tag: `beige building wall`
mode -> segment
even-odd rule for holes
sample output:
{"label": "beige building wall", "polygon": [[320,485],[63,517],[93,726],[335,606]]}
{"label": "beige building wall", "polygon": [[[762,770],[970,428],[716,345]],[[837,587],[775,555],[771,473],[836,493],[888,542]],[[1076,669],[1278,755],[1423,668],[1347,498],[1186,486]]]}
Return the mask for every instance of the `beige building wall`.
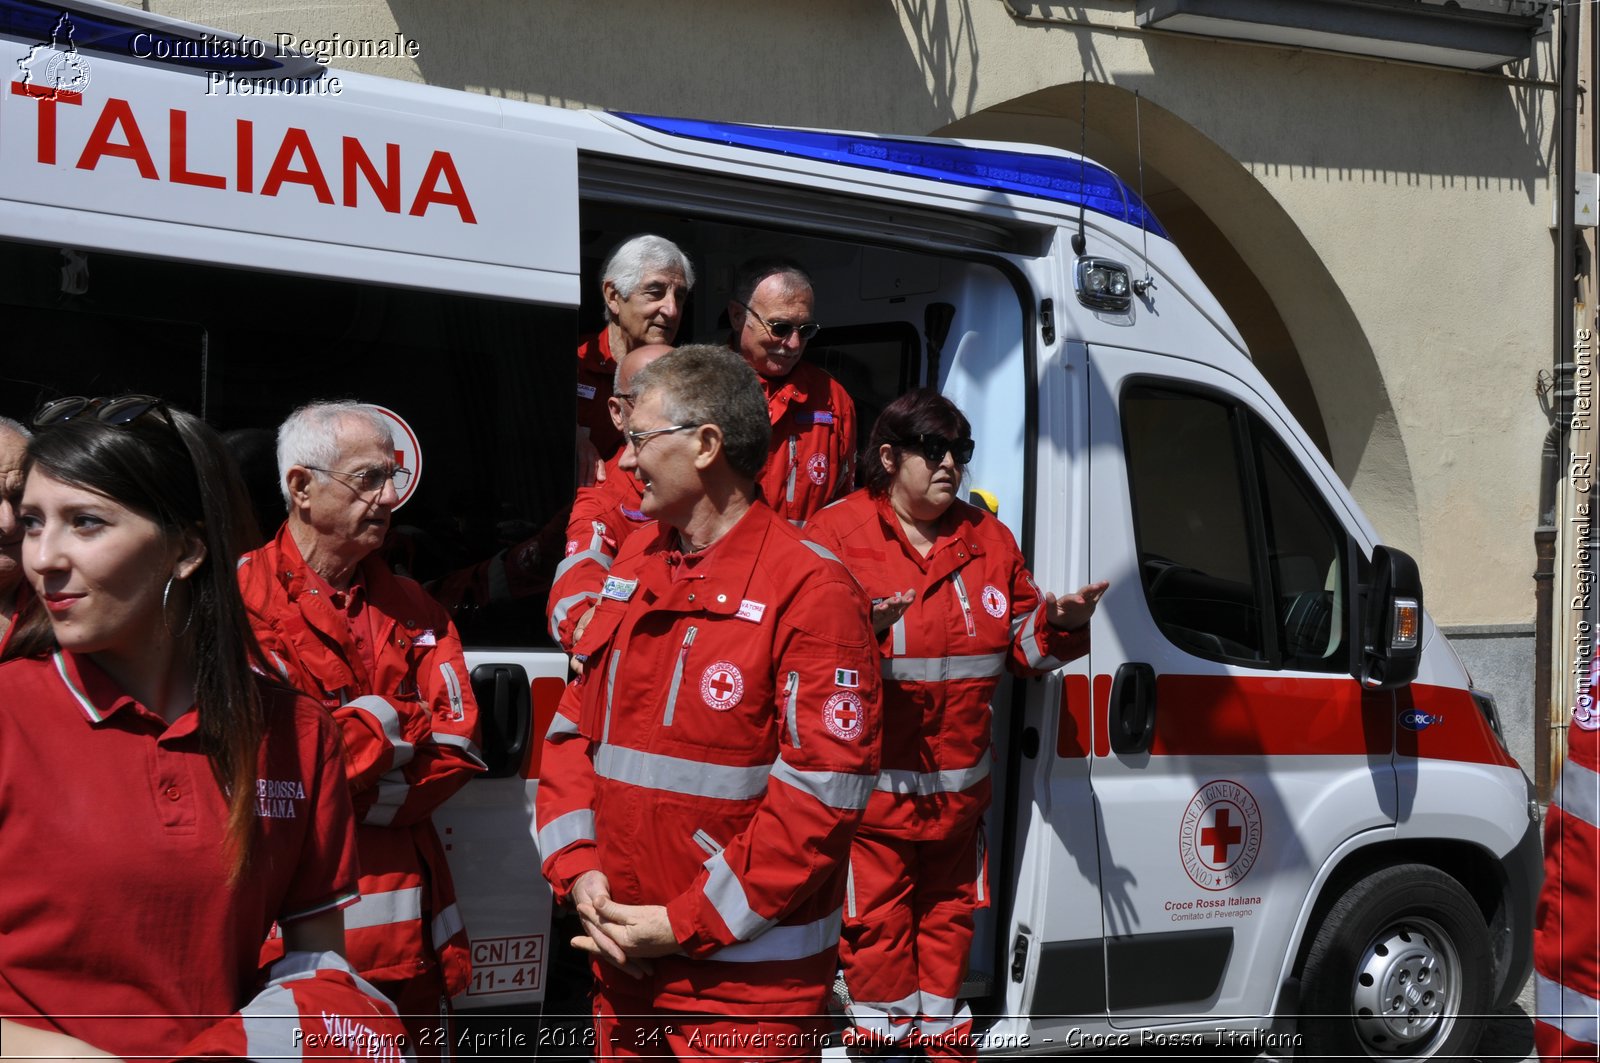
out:
{"label": "beige building wall", "polygon": [[[808,0],[807,4],[545,0],[357,0],[331,7],[295,0],[241,6],[221,0],[145,0],[147,9],[266,38],[409,37],[421,48],[416,60],[333,60],[335,66],[560,106],[628,109],[717,119],[1037,141],[1087,152],[1137,180],[1133,91],[1138,92],[1147,197],[1251,340],[1258,361],[1307,424],[1384,538],[1418,557],[1434,618],[1447,629],[1523,640],[1531,677],[1532,574],[1540,450],[1549,423],[1536,394],[1536,375],[1552,363],[1552,181],[1557,110],[1549,40],[1516,74],[1480,74],[1138,30],[1131,0],[1009,4],[1000,0]],[[1089,80],[1087,137],[1078,120]]]}

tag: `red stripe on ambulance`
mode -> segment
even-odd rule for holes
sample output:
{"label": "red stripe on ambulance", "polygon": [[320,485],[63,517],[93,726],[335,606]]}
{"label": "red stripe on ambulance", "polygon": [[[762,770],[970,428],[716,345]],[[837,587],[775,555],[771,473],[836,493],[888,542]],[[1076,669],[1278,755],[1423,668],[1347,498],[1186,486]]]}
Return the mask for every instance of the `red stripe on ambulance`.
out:
{"label": "red stripe on ambulance", "polygon": [[[1149,753],[1158,756],[1319,755],[1384,755],[1516,766],[1465,689],[1415,683],[1396,692],[1363,693],[1349,677],[1201,675],[1166,674],[1157,678],[1155,732]],[[1064,680],[1058,722],[1057,756],[1072,758],[1088,756],[1090,723],[1088,679],[1069,675]],[[1094,676],[1092,727],[1094,756],[1109,757],[1109,706],[1112,676],[1103,674]],[[1421,714],[1428,722],[1418,731],[1395,723],[1405,713]]]}

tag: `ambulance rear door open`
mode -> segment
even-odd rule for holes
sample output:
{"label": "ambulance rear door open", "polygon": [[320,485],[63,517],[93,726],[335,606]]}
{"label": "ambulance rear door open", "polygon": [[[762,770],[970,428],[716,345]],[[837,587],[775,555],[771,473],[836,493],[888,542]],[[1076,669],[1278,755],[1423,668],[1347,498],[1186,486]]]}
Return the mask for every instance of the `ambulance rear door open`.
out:
{"label": "ambulance rear door open", "polygon": [[[269,433],[293,407],[316,398],[354,396],[395,409],[417,432],[422,456],[406,506],[395,515],[423,579],[502,541],[539,527],[572,492],[572,349],[579,292],[576,149],[569,141],[497,128],[499,101],[338,73],[308,77],[295,95],[220,92],[202,70],[126,57],[197,37],[203,29],[114,5],[75,1],[52,10],[47,28],[30,23],[33,4],[0,4],[0,313],[8,324],[0,352],[0,414],[25,420],[40,401],[66,394],[157,393],[202,415],[218,428]],[[518,756],[490,747],[500,777],[475,779],[436,815],[473,945],[474,981],[462,1005],[523,1004],[543,998],[550,908],[530,830],[539,736],[532,725]],[[531,703],[549,715],[566,673],[562,654],[540,650],[542,621],[525,631],[471,615],[459,619],[484,716],[500,713],[509,732]]]}

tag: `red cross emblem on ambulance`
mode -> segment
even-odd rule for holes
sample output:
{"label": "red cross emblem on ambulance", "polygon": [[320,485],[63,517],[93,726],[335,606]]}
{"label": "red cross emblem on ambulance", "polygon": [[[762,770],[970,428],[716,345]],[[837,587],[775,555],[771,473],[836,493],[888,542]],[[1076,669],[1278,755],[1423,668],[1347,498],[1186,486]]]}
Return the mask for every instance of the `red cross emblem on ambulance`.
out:
{"label": "red cross emblem on ambulance", "polygon": [[717,661],[708,667],[703,674],[700,686],[702,698],[709,707],[718,711],[727,711],[740,702],[744,688],[742,675],[737,666],[727,661]]}
{"label": "red cross emblem on ambulance", "polygon": [[1231,780],[1213,780],[1202,787],[1189,802],[1180,821],[1179,838],[1180,859],[1191,880],[1204,889],[1215,891],[1227,889],[1245,877],[1260,855],[1263,836],[1263,824],[1260,806],[1247,788]]}
{"label": "red cross emblem on ambulance", "polygon": [[832,735],[843,740],[853,741],[861,735],[863,728],[863,716],[861,699],[854,691],[844,690],[834,694],[825,702],[822,712],[824,726]]}

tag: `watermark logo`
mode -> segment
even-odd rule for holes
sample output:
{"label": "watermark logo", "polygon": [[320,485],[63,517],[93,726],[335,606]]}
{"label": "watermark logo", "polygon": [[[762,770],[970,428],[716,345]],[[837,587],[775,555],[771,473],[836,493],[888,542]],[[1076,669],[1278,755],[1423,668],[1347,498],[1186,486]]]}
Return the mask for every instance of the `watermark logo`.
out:
{"label": "watermark logo", "polygon": [[69,14],[63,12],[53,29],[51,41],[32,46],[24,57],[18,61],[19,81],[29,95],[55,99],[65,93],[81,94],[91,82],[90,62],[77,50],[74,40],[75,27]]}

